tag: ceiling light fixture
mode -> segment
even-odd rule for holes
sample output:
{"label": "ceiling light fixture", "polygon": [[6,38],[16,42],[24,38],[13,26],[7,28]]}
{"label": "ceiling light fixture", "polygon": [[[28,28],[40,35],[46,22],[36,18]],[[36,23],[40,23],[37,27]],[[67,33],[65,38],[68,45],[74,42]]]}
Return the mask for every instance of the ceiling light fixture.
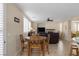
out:
{"label": "ceiling light fixture", "polygon": [[53,19],[48,18],[47,21],[53,21]]}

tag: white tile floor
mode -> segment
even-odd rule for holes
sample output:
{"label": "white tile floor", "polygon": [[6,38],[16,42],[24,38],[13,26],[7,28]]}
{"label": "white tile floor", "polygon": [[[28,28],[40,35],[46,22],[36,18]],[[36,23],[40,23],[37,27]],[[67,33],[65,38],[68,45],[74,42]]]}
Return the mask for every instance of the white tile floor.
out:
{"label": "white tile floor", "polygon": [[[45,56],[69,56],[70,52],[70,42],[65,40],[60,40],[58,44],[49,44],[49,54],[47,53],[45,53]],[[22,54],[22,56],[27,56],[27,51],[26,48]],[[34,52],[33,55],[34,56],[38,56],[40,55]]]}

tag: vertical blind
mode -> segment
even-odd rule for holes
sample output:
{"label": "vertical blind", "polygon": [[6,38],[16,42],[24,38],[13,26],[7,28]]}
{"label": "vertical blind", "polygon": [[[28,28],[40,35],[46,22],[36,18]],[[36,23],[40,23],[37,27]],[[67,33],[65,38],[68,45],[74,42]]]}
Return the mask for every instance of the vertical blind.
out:
{"label": "vertical blind", "polygon": [[0,3],[0,56],[3,55],[3,4]]}

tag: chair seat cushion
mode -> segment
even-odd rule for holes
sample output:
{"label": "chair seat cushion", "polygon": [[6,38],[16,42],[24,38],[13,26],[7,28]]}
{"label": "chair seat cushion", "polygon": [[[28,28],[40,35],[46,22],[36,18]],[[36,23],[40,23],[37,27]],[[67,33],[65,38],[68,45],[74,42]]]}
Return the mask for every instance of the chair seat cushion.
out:
{"label": "chair seat cushion", "polygon": [[30,48],[38,48],[42,45],[37,44],[39,45],[34,44],[30,46],[32,47]]}

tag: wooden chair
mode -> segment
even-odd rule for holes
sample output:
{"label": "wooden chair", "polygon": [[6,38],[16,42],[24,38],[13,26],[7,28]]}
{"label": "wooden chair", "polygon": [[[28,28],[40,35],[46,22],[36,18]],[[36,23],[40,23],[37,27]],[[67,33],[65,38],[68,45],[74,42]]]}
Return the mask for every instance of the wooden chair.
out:
{"label": "wooden chair", "polygon": [[21,51],[24,51],[24,47],[25,49],[28,45],[28,43],[29,42],[25,41],[26,40],[23,35],[24,34],[20,34],[20,38],[21,44]]}
{"label": "wooden chair", "polygon": [[71,48],[70,55],[73,55],[73,50],[77,51],[76,52],[76,56],[78,56],[79,52],[78,51],[78,46],[73,44],[72,43]]}
{"label": "wooden chair", "polygon": [[41,41],[38,36],[39,35],[33,35],[29,38],[31,38],[29,43],[30,49],[29,53],[30,51],[30,55],[32,55],[32,51],[34,50],[31,49],[39,49],[40,55],[42,51],[41,45]]}
{"label": "wooden chair", "polygon": [[44,49],[47,53],[48,52],[49,55],[49,46],[50,34],[48,34],[48,38],[47,36],[44,42]]}

